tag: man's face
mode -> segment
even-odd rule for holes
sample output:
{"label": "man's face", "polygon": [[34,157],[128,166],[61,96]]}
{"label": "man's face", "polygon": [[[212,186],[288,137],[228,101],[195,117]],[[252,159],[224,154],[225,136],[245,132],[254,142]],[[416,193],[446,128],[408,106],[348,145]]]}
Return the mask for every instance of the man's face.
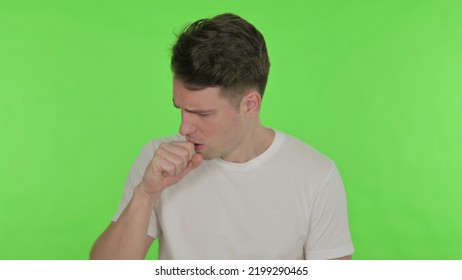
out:
{"label": "man's face", "polygon": [[246,120],[240,111],[238,113],[228,100],[220,96],[221,90],[219,87],[209,87],[202,89],[193,89],[186,87],[184,83],[177,79],[174,79],[173,86],[173,97],[174,105],[181,110],[181,117],[180,134],[186,137],[187,141],[192,142],[195,146],[196,152],[202,154],[204,159],[209,159],[220,158],[230,161],[236,161],[239,154],[246,128]]}

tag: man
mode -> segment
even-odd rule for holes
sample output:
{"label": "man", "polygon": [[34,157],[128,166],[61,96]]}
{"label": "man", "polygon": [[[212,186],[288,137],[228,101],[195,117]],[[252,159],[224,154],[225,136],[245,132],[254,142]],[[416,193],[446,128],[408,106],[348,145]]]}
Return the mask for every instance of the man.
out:
{"label": "man", "polygon": [[262,126],[259,117],[260,107],[268,76],[270,64],[263,36],[248,22],[233,14],[223,14],[210,19],[200,20],[187,27],[179,37],[173,49],[171,64],[173,75],[173,103],[181,112],[180,135],[153,141],[144,147],[134,164],[128,177],[119,210],[112,222],[95,243],[91,253],[91,259],[143,259],[154,239],[159,237],[159,259],[350,259],[353,249],[349,231],[344,187],[333,162],[309,146],[281,132]]}

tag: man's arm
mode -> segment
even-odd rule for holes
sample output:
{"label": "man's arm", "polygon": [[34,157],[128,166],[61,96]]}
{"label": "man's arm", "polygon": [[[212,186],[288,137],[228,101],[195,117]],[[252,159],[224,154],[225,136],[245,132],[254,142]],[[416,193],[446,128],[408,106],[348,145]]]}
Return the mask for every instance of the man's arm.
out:
{"label": "man's arm", "polygon": [[153,209],[159,198],[162,191],[166,188],[178,182],[188,174],[193,169],[199,166],[202,161],[202,156],[195,153],[194,144],[187,142],[172,142],[170,143],[162,143],[154,154],[153,158],[146,169],[140,184],[135,187],[132,198],[123,212],[116,222],[111,223],[95,243],[90,254],[90,259],[144,259],[154,239],[147,235],[151,214]]}
{"label": "man's arm", "polygon": [[132,199],[116,222],[112,222],[96,241],[90,253],[90,259],[144,259],[154,239],[147,234],[150,218],[156,199],[145,196],[140,192],[140,188],[136,187]]}

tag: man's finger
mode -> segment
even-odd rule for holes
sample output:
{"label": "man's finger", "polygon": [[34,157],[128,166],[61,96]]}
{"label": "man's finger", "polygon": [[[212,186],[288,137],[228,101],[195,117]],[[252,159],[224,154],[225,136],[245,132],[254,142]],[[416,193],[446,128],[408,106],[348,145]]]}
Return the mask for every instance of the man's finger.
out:
{"label": "man's finger", "polygon": [[194,154],[193,158],[192,159],[188,164],[187,168],[181,173],[181,177],[182,177],[186,176],[189,172],[201,165],[203,159],[202,155],[198,154]]}
{"label": "man's finger", "polygon": [[202,163],[203,159],[202,155],[200,154],[194,154],[192,160],[190,161],[193,169],[198,167]]}
{"label": "man's finger", "polygon": [[193,155],[195,154],[195,148],[193,143],[185,141],[173,141],[169,143],[171,144],[171,145],[184,148],[189,152],[189,159],[187,160],[191,160]]}

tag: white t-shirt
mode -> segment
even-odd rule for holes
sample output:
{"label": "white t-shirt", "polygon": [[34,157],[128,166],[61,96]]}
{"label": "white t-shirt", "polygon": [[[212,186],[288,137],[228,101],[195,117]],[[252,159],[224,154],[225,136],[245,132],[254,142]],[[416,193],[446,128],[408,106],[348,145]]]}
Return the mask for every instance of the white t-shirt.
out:
{"label": "white t-shirt", "polygon": [[[205,161],[178,183],[164,190],[152,213],[148,234],[155,238],[159,238],[159,259],[328,259],[350,255],[354,251],[349,231],[345,193],[343,184],[334,163],[329,159],[306,144],[277,130],[276,136],[271,146],[261,155],[245,163],[240,164],[217,159]],[[185,140],[181,135],[155,140],[145,146],[136,160],[127,179],[122,200],[117,213],[113,220],[116,221],[132,197],[134,187],[139,184],[146,168],[159,144],[163,142]]]}

